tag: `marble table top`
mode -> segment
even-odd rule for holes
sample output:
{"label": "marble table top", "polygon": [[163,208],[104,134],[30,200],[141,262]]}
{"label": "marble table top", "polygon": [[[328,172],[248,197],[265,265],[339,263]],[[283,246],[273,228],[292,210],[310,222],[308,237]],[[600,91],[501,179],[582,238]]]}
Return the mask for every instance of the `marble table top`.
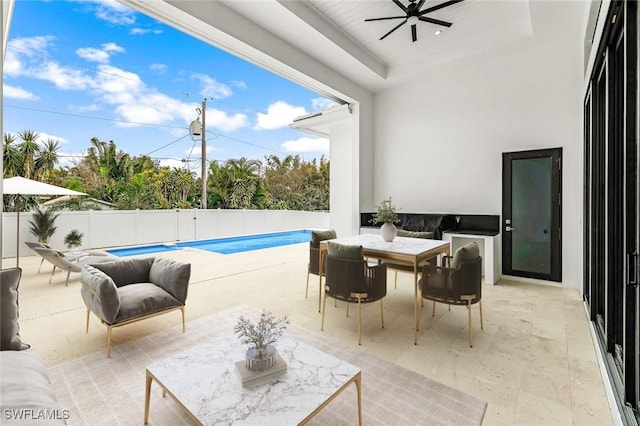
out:
{"label": "marble table top", "polygon": [[321,246],[326,244],[327,241],[336,242],[341,244],[354,245],[361,245],[365,251],[374,251],[407,255],[416,256],[431,250],[449,246],[449,242],[440,240],[418,238],[402,237],[395,237],[392,242],[385,242],[380,235],[374,234],[362,234],[321,241]]}
{"label": "marble table top", "polygon": [[149,365],[147,369],[192,415],[205,425],[233,425],[298,424],[335,394],[359,373],[360,369],[335,357],[289,337],[285,334],[275,344],[279,354],[288,366],[287,371],[261,384],[244,387],[234,362],[244,360],[246,348],[235,335],[228,335],[197,346]]}

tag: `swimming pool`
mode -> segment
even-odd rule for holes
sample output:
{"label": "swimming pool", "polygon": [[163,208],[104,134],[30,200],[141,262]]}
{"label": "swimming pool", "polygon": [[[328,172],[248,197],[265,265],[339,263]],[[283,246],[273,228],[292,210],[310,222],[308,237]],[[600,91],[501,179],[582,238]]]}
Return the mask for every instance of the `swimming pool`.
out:
{"label": "swimming pool", "polygon": [[119,257],[179,250],[183,248],[195,248],[209,251],[221,254],[230,254],[247,251],[306,242],[310,240],[311,231],[307,230],[299,230],[283,232],[221,238],[215,239],[186,241],[173,243],[146,245],[105,250],[108,252]]}

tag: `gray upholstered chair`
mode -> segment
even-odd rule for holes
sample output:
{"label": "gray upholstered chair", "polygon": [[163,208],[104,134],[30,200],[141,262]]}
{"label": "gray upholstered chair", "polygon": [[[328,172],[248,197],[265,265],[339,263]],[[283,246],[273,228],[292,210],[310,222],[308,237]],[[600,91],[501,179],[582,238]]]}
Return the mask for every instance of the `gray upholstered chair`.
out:
{"label": "gray upholstered chair", "polygon": [[177,310],[181,310],[183,333],[185,329],[185,307],[191,270],[191,265],[168,259],[152,258],[136,258],[100,263],[84,267],[81,273],[82,286],[81,295],[87,308],[86,319],[86,330],[88,334],[90,313],[92,312],[107,326],[107,356],[110,357],[112,329],[155,316]]}
{"label": "gray upholstered chair", "polygon": [[40,247],[33,247],[33,250],[37,252],[42,258],[52,264],[53,268],[49,280],[50,285],[56,268],[57,268],[67,272],[65,284],[67,287],[71,272],[79,273],[85,265],[89,265],[102,262],[118,259],[116,256],[108,255],[90,256],[74,261],[75,257],[71,256],[68,256],[61,252],[53,249]]}
{"label": "gray upholstered chair", "polygon": [[362,246],[351,246],[328,242],[328,250],[326,258],[326,270],[325,295],[322,305],[322,311],[321,330],[323,330],[327,296],[347,303],[347,317],[349,313],[349,303],[358,303],[358,344],[361,345],[361,304],[380,301],[380,311],[382,328],[384,328],[383,299],[386,295],[386,282],[387,266],[383,264],[368,266],[363,256]]}
{"label": "gray upholstered chair", "polygon": [[[312,231],[309,246],[309,261],[306,281],[305,300],[308,296],[309,278],[311,274],[316,275],[320,274],[319,256],[320,252],[320,242],[323,241],[337,238],[336,230],[330,229],[332,230],[316,231]],[[322,290],[322,286],[320,281],[319,288],[319,297],[318,310],[320,313],[320,301]]]}
{"label": "gray upholstered chair", "polygon": [[[412,265],[389,262],[383,262],[387,265],[388,269],[393,270],[395,274],[394,277],[394,289],[397,288],[397,284],[398,272],[407,272],[413,274],[414,270]],[[420,238],[429,239],[433,239],[434,233],[432,232],[410,231],[399,229],[397,232],[396,236],[401,237]],[[418,267],[419,273],[423,267],[429,264],[432,264],[432,259],[427,259],[419,264]]]}
{"label": "gray upholstered chair", "polygon": [[[468,310],[468,332],[469,346],[473,347],[471,308],[473,304],[479,304],[480,321],[481,329],[483,329],[483,322],[481,298],[482,294],[481,276],[482,272],[482,262],[477,243],[472,242],[456,250],[453,257],[445,256],[443,263],[446,267],[440,267],[433,265],[423,266],[422,277],[419,282],[422,298],[434,301],[432,315],[435,316],[435,306],[436,302],[452,305],[465,305]],[[420,318],[421,306],[419,306],[418,322]]]}

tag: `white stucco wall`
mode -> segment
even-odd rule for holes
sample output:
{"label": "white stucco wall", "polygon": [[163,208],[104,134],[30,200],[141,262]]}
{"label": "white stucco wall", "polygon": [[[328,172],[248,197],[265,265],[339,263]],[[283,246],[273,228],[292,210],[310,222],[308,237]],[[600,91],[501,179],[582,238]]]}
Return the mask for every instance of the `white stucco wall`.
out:
{"label": "white stucco wall", "polygon": [[460,213],[501,215],[502,191],[502,152],[563,147],[563,284],[579,288],[582,282],[582,57],[580,40],[551,43],[528,39],[511,47],[511,53],[489,61],[476,61],[439,69],[423,76],[418,84],[405,85],[377,94],[375,101],[375,157],[374,196],[379,201],[389,196],[393,197],[394,203],[406,212]]}

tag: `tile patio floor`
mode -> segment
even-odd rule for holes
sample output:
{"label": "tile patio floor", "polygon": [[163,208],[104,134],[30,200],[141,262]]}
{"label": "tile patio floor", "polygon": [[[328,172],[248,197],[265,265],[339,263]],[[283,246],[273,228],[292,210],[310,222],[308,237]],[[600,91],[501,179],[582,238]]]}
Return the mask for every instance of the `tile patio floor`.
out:
{"label": "tile patio floor", "polygon": [[[380,328],[378,304],[363,305],[363,350],[489,402],[483,425],[609,425],[613,422],[580,294],[577,290],[529,282],[502,280],[495,286],[483,286],[484,330],[480,330],[477,307],[473,308],[474,348],[468,346],[466,308],[438,305],[435,318],[430,317],[431,303],[423,310],[418,345],[413,345],[413,292],[411,275],[400,272],[397,289],[393,290],[393,272],[388,275],[388,294],[385,300],[385,329]],[[311,275],[309,298],[304,298],[308,245],[305,243],[231,255],[221,255],[193,249],[162,253],[161,256],[192,263],[192,272],[186,312],[188,333],[190,320],[211,314],[239,304],[245,304],[287,315],[293,323],[320,334],[320,316],[318,312],[318,278]],[[84,332],[85,308],[81,298],[79,274],[72,274],[68,288],[64,284],[64,273],[54,274],[53,284],[47,284],[51,266],[46,263],[38,275],[39,256],[27,256],[20,259],[23,274],[20,286],[20,323],[22,340],[31,344],[49,367],[99,350],[106,353],[106,328],[92,315],[89,335]],[[357,318],[354,312],[347,319],[343,305],[336,308],[328,301],[324,335],[357,348]],[[180,314],[175,312],[114,330],[113,345],[118,344],[180,323]],[[3,259],[4,268],[15,266],[15,259]]]}

